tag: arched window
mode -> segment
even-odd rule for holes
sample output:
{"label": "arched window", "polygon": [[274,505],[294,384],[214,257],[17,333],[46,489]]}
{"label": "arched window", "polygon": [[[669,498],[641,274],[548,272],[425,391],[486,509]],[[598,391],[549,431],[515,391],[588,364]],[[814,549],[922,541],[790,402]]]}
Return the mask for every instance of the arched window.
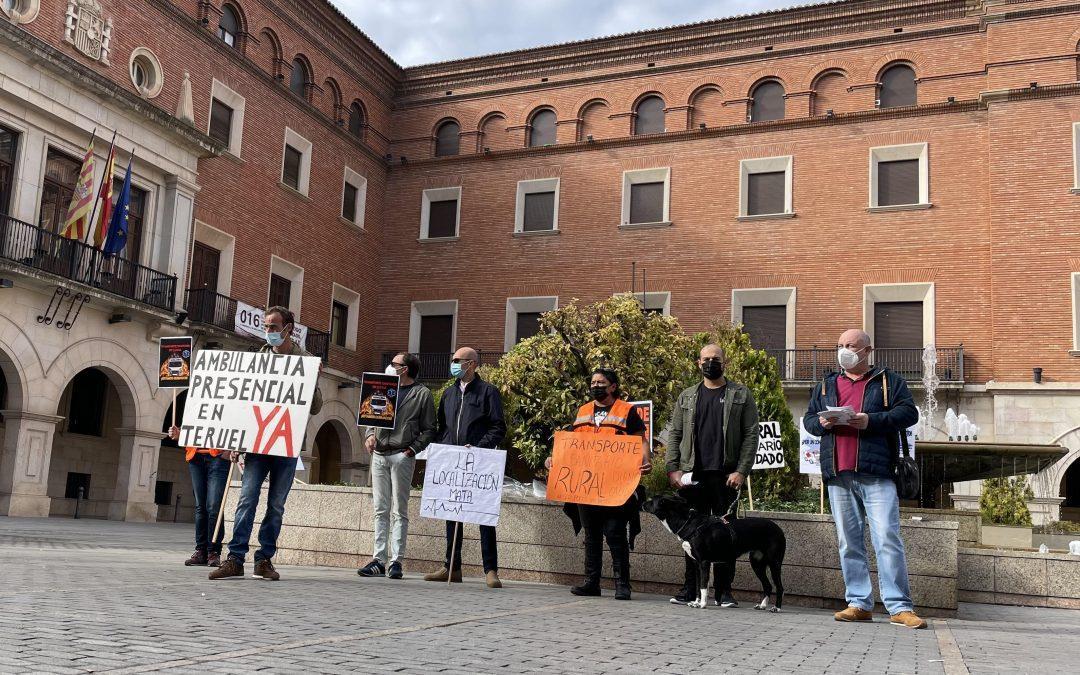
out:
{"label": "arched window", "polygon": [[889,68],[882,73],[880,80],[879,107],[886,108],[917,105],[917,99],[915,77],[915,72],[909,65],[899,64]]}
{"label": "arched window", "polygon": [[634,135],[661,133],[665,131],[664,109],[666,104],[660,96],[648,96],[639,102],[635,111],[634,130]]}
{"label": "arched window", "polygon": [[438,157],[458,155],[460,150],[460,125],[455,121],[451,120],[445,122],[438,127],[436,134],[436,139],[435,156]]}
{"label": "arched window", "polygon": [[547,145],[553,145],[557,143],[556,128],[556,113],[548,109],[540,111],[533,115],[530,125],[529,139],[528,143],[529,147],[541,147]]}
{"label": "arched window", "polygon": [[306,97],[306,86],[309,80],[309,75],[305,65],[301,59],[298,58],[293,60],[290,82],[290,90],[297,95],[302,97]]}
{"label": "arched window", "polygon": [[236,10],[231,6],[227,4],[222,6],[222,13],[219,20],[218,33],[219,38],[231,47],[235,47],[237,38],[240,32],[240,22]]}
{"label": "arched window", "polygon": [[363,111],[359,103],[354,102],[351,106],[348,125],[349,133],[359,138],[363,136],[363,128],[365,120]]}
{"label": "arched window", "polygon": [[785,119],[785,113],[784,86],[778,82],[770,80],[762,83],[755,87],[751,95],[751,106],[750,121],[755,122]]}

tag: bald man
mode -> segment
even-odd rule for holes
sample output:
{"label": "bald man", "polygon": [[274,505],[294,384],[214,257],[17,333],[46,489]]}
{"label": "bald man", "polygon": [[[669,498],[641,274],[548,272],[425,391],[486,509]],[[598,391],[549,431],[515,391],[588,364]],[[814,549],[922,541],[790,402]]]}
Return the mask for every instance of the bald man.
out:
{"label": "bald man", "polygon": [[[479,357],[477,351],[467,346],[457,350],[453,355],[450,373],[456,379],[443,393],[437,411],[437,443],[495,449],[502,441],[507,433],[500,394],[495,387],[481,379],[477,373]],[[464,526],[448,520],[446,524],[447,545],[444,569],[424,576],[426,581],[461,582],[461,549]],[[480,525],[481,549],[486,582],[488,588],[502,588],[498,575],[496,527]]]}
{"label": "bald man", "polygon": [[[838,340],[837,357],[841,372],[830,374],[812,390],[810,404],[803,421],[806,431],[821,437],[821,476],[828,489],[831,509],[836,527],[848,608],[833,615],[838,622],[873,621],[873,591],[864,540],[864,529],[868,521],[877,559],[880,597],[893,623],[911,628],[925,628],[927,624],[913,612],[903,541],[900,536],[898,493],[893,478],[894,463],[900,451],[900,435],[918,419],[918,412],[904,378],[887,368],[869,365],[872,348],[870,336],[862,330],[852,329],[843,333]],[[829,407],[850,407],[855,414],[838,417],[828,411]]]}

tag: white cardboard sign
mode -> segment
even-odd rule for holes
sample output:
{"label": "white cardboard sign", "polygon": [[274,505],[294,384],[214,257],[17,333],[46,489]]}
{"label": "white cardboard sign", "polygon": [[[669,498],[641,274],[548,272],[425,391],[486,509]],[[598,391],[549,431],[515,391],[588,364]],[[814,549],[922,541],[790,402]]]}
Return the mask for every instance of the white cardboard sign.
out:
{"label": "white cardboard sign", "polygon": [[[237,300],[237,308],[234,319],[235,330],[238,334],[256,338],[261,340],[265,338],[265,330],[262,325],[265,314],[265,310]],[[308,332],[308,327],[297,322],[294,327],[292,339],[300,345],[306,347],[306,339]]]}
{"label": "white cardboard sign", "polygon": [[430,444],[423,455],[427,460],[419,515],[429,518],[496,526],[499,520],[506,459],[506,451],[502,450],[435,444]]}
{"label": "white cardboard sign", "polygon": [[783,468],[785,464],[780,425],[778,421],[759,422],[759,442],[755,458],[753,470]]}
{"label": "white cardboard sign", "polygon": [[800,466],[799,471],[803,474],[821,475],[820,460],[820,445],[821,441],[820,437],[813,435],[805,429],[802,419],[800,417]]}
{"label": "white cardboard sign", "polygon": [[320,362],[319,357],[305,357],[271,353],[199,350],[194,358],[191,379],[179,441],[179,445],[297,458],[301,453],[311,405],[316,388]]}

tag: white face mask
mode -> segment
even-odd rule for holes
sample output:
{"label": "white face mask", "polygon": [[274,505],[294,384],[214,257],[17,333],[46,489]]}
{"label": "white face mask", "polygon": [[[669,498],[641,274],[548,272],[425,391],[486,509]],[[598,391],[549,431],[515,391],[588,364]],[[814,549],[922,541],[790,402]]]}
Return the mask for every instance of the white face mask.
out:
{"label": "white face mask", "polygon": [[386,375],[394,376],[398,375],[397,369],[391,364],[388,364],[384,371]]}
{"label": "white face mask", "polygon": [[838,349],[837,354],[839,365],[846,370],[849,370],[857,366],[861,359],[859,355],[859,351],[854,350],[845,347]]}

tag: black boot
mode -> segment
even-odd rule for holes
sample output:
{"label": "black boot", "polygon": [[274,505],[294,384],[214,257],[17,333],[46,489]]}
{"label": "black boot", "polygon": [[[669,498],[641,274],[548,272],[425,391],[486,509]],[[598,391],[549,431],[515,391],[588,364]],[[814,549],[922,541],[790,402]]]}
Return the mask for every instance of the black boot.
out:
{"label": "black boot", "polygon": [[684,554],[684,583],[682,589],[668,601],[674,604],[686,604],[694,600],[698,599],[699,591],[697,588],[697,563]]}
{"label": "black boot", "polygon": [[615,599],[620,600],[631,600],[629,553],[629,549],[625,549],[612,550],[613,568],[615,576]]}
{"label": "black boot", "polygon": [[591,546],[586,541],[585,562],[585,576],[582,584],[571,588],[571,593],[577,596],[600,596],[600,578],[602,566],[602,548]]}

